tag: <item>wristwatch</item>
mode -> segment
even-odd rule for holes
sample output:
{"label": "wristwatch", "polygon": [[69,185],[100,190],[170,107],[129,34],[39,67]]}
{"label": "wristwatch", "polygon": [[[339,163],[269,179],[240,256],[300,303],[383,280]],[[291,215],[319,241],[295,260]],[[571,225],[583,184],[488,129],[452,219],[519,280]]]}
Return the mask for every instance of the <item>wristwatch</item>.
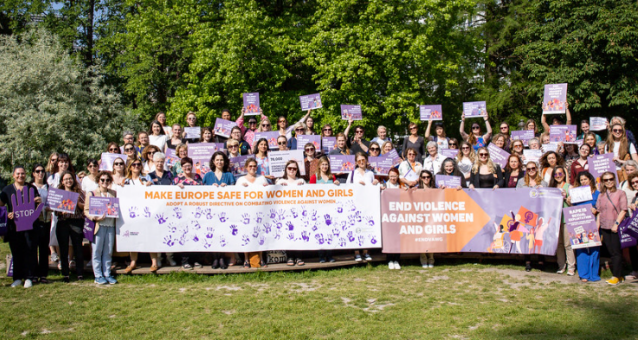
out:
{"label": "wristwatch", "polygon": [[619,225],[619,222],[617,221],[615,221],[615,225]]}

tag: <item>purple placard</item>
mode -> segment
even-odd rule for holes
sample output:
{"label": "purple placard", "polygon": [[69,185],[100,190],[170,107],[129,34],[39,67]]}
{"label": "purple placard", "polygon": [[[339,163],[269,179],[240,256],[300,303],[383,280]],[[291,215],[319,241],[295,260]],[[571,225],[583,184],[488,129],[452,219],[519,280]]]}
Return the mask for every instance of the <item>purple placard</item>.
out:
{"label": "purple placard", "polygon": [[7,269],[7,274],[6,272],[7,277],[13,277],[13,270],[14,272],[13,263],[13,258],[11,255],[10,263]]}
{"label": "purple placard", "polygon": [[336,141],[336,137],[323,137],[322,140],[322,149],[321,149],[324,154],[328,154],[331,151],[335,149]]}
{"label": "purple placard", "polygon": [[176,164],[180,162],[180,158],[178,157],[177,157],[175,149],[171,149],[167,148],[165,156],[166,156],[165,163],[168,168],[172,167]]}
{"label": "purple placard", "polygon": [[302,111],[306,111],[310,109],[313,109],[322,108],[322,104],[321,100],[320,93],[314,93],[316,94],[304,95],[299,97]]}
{"label": "purple placard", "polygon": [[253,93],[243,93],[243,99],[244,115],[247,116],[259,115],[260,103],[259,94],[260,93],[257,92]]}
{"label": "purple placard", "polygon": [[341,105],[341,113],[342,119],[347,120],[362,120],[362,114],[361,105]]}
{"label": "purple placard", "polygon": [[632,238],[637,239],[638,239],[638,209],[634,211],[634,212],[628,219],[624,232],[625,234],[629,234]]}
{"label": "purple placard", "polygon": [[273,150],[277,150],[279,148],[277,143],[277,139],[280,135],[278,131],[269,131],[267,132],[256,132],[253,140],[255,144],[258,140],[259,140],[263,138],[267,140],[269,145],[269,149]]}
{"label": "purple placard", "polygon": [[304,150],[305,146],[307,143],[311,143],[315,146],[315,150],[321,150],[321,136],[317,135],[301,135],[296,137],[297,139],[297,149],[300,150]]}
{"label": "purple placard", "polygon": [[215,135],[229,138],[230,137],[230,133],[233,127],[234,127],[238,125],[234,122],[228,120],[220,119],[222,118],[217,118],[215,122],[214,129],[214,131]]}
{"label": "purple placard", "polygon": [[561,114],[566,112],[566,101],[567,83],[563,83],[561,84],[546,84],[544,88],[544,96],[542,108],[543,108],[543,114]]}
{"label": "purple placard", "polygon": [[420,107],[419,105],[420,119],[422,121],[430,121],[428,120],[437,121],[441,121],[442,119],[442,105],[421,105]]}
{"label": "purple placard", "polygon": [[375,157],[369,157],[369,164],[372,168],[376,175],[382,176],[386,176],[390,173],[388,171],[394,167],[393,163],[394,159],[385,155]]}
{"label": "purple placard", "polygon": [[439,153],[445,157],[455,159],[458,154],[459,150],[457,149],[439,149]]}
{"label": "purple placard", "polygon": [[487,115],[486,106],[486,102],[484,101],[477,101],[475,102],[463,102],[463,109],[464,117],[467,118],[482,117],[486,117]]}
{"label": "purple placard", "polygon": [[436,175],[435,175],[435,183],[437,187],[445,186],[446,187],[453,188],[457,188],[461,186],[461,177],[459,176]]}
{"label": "purple placard", "polygon": [[255,158],[255,156],[253,155],[247,155],[243,156],[233,157],[229,159],[230,163],[230,170],[236,178],[240,177],[247,174],[247,171],[245,167],[245,163],[247,159],[251,158]]}
{"label": "purple placard", "polygon": [[511,131],[511,139],[514,140],[521,140],[524,142],[524,146],[528,146],[528,142],[529,140],[534,138],[535,134],[534,130],[519,130],[515,131]]}
{"label": "purple placard", "polygon": [[490,157],[494,163],[496,163],[500,165],[503,170],[506,167],[510,153],[509,153],[502,149],[492,143],[490,143],[487,148],[490,154]]}
{"label": "purple placard", "polygon": [[7,208],[5,207],[0,207],[0,236],[6,235],[8,231],[7,220]]}
{"label": "purple placard", "polygon": [[95,222],[85,217],[84,222],[83,230],[84,238],[85,238],[90,242],[94,242]]}
{"label": "purple placard", "polygon": [[577,129],[576,125],[551,125],[550,128],[550,142],[563,142],[566,144],[576,144],[576,137]]}
{"label": "purple placard", "polygon": [[195,144],[189,144],[188,149],[188,155],[193,161],[193,170],[202,177],[211,170],[210,165],[210,159],[215,152],[223,150],[224,143],[197,143]]}
{"label": "purple placard", "polygon": [[602,245],[595,218],[592,212],[592,204],[585,204],[576,206],[563,208],[564,217],[566,230],[567,230],[571,245],[573,249],[593,247]]}
{"label": "purple placard", "polygon": [[89,196],[89,202],[88,200],[89,208],[89,216],[102,217],[106,212],[106,217],[113,218],[119,218],[119,199],[116,197],[109,197]]}
{"label": "purple placard", "polygon": [[61,212],[73,214],[76,208],[79,197],[79,193],[64,190],[60,189],[50,188],[47,196],[46,207],[51,210]]}
{"label": "purple placard", "polygon": [[630,224],[635,218],[638,213],[637,209],[630,218],[629,220],[623,220],[618,227],[618,232],[622,249],[634,247],[638,244],[638,239],[634,235],[634,233],[630,231]]}
{"label": "purple placard", "polygon": [[396,166],[400,165],[403,160],[399,155],[395,148],[385,154],[383,155],[393,159],[393,166]]}
{"label": "purple placard", "polygon": [[127,159],[127,155],[123,154],[106,153],[102,153],[101,155],[100,170],[109,171],[113,171],[113,164],[116,159],[121,158],[126,164]]}
{"label": "purple placard", "polygon": [[339,174],[348,173],[354,170],[355,166],[355,155],[329,155],[330,167],[332,174]]}
{"label": "purple placard", "polygon": [[44,207],[44,204],[39,204],[36,208],[35,201],[34,187],[30,187],[29,191],[19,190],[11,196],[11,199],[14,216],[14,222],[16,225],[16,230],[17,232],[32,230],[34,221],[39,217],[40,213]]}
{"label": "purple placard", "polygon": [[[614,154],[612,153],[606,153],[608,154],[596,155],[588,158],[588,170],[596,180],[599,189],[600,187],[601,177],[603,173],[608,171],[617,174],[616,166],[613,160]],[[616,181],[617,186],[618,184],[618,179],[615,175]]]}

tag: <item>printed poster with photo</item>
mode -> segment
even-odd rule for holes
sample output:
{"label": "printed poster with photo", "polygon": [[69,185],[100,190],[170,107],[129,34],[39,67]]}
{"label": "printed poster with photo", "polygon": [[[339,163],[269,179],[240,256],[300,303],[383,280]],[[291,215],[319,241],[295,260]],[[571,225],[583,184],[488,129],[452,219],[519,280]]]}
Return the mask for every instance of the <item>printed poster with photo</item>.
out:
{"label": "printed poster with photo", "polygon": [[316,94],[304,95],[299,97],[302,111],[306,111],[311,109],[315,109],[322,108],[322,104],[321,100],[320,93],[314,93]]}
{"label": "printed poster with photo", "polygon": [[353,171],[355,167],[355,155],[329,155],[331,173],[336,174],[340,174],[349,173]]}
{"label": "printed poster with photo", "polygon": [[79,197],[79,193],[63,190],[64,189],[49,188],[46,202],[46,206],[49,210],[66,213],[74,213],[76,209]]}
{"label": "printed poster with photo", "polygon": [[327,155],[330,151],[334,150],[336,146],[336,137],[322,137],[322,147],[321,149],[323,153]]}
{"label": "printed poster with photo", "polygon": [[543,114],[564,114],[566,111],[566,103],[567,87],[567,83],[563,83],[559,84],[546,84],[544,88],[544,93],[542,109],[543,109]]}
{"label": "printed poster with photo", "polygon": [[245,163],[247,159],[255,158],[255,156],[253,155],[247,155],[243,156],[233,157],[229,158],[230,164],[230,170],[236,178],[243,176],[247,174],[247,170],[245,167]]}
{"label": "printed poster with photo", "polygon": [[321,149],[321,136],[317,135],[300,135],[296,137],[297,139],[297,150],[304,150],[306,144],[308,143],[312,143],[315,147],[315,151],[320,151]]}
{"label": "printed poster with photo", "polygon": [[576,144],[577,134],[577,129],[576,125],[550,125],[550,142],[556,142],[554,143],[562,142],[566,144]]}
{"label": "printed poster with photo", "polygon": [[256,132],[253,139],[254,143],[255,143],[261,139],[265,139],[268,141],[269,149],[271,150],[275,150],[279,149],[279,147],[277,143],[277,139],[280,135],[278,131],[269,131],[267,132]]}
{"label": "printed poster with photo", "polygon": [[474,102],[463,102],[463,111],[465,118],[471,118],[480,117],[484,118],[487,117],[486,105],[486,101],[478,101]]}
{"label": "printed poster with photo", "polygon": [[437,121],[441,121],[442,119],[442,105],[421,105],[420,107],[419,105],[420,119],[422,121],[430,121],[428,120]]}
{"label": "printed poster with photo", "polygon": [[215,122],[214,129],[215,135],[224,137],[228,138],[230,137],[230,133],[233,127],[237,126],[238,125],[234,122],[230,121],[219,118],[217,118]]}
{"label": "printed poster with photo", "polygon": [[119,198],[115,197],[109,197],[89,196],[88,202],[89,206],[89,215],[93,217],[102,217],[105,213],[107,218],[119,218]]}
{"label": "printed poster with photo", "polygon": [[341,115],[343,120],[362,120],[362,114],[361,105],[341,105]]}
{"label": "printed poster with photo", "polygon": [[250,116],[259,115],[260,104],[259,93],[255,92],[256,93],[243,93],[243,98],[244,116]]}

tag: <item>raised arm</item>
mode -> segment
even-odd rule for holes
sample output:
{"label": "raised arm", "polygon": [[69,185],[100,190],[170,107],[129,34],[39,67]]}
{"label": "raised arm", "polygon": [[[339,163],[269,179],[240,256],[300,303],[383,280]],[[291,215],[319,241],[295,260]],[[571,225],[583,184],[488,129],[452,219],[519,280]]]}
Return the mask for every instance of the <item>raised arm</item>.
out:
{"label": "raised arm", "polygon": [[353,122],[353,120],[351,117],[348,121],[348,125],[346,129],[344,130],[344,134],[346,137],[347,140],[348,138],[348,134]]}
{"label": "raised arm", "polygon": [[541,119],[541,123],[544,129],[544,131],[548,133],[549,135],[550,128],[549,124],[547,124],[546,114],[542,114]]}
{"label": "raised arm", "polygon": [[492,129],[488,117],[485,118],[486,129],[486,133],[484,136],[485,143],[488,143],[491,137],[492,133]]}
{"label": "raised arm", "polygon": [[469,136],[464,130],[464,126],[465,118],[463,113],[462,116],[462,117],[459,130],[461,136],[466,142],[469,138]]}
{"label": "raised arm", "polygon": [[572,118],[571,113],[569,109],[569,105],[566,101],[565,105],[566,107],[566,125],[571,125],[572,123]]}
{"label": "raised arm", "polygon": [[429,141],[430,139],[430,135],[432,123],[432,120],[430,119],[429,118],[428,123],[425,133],[425,137],[426,141]]}

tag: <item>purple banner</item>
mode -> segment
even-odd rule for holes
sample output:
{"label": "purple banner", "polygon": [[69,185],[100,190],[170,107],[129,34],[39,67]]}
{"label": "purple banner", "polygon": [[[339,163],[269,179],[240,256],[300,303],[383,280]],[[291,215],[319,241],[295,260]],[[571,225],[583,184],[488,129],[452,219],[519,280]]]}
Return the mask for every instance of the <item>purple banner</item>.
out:
{"label": "purple banner", "polygon": [[511,139],[514,140],[521,140],[524,142],[524,146],[528,146],[528,141],[536,136],[534,130],[517,130],[511,132]]}
{"label": "purple banner", "polygon": [[0,236],[6,235],[8,231],[7,220],[7,208],[5,207],[0,207]]}
{"label": "purple banner", "polygon": [[336,141],[336,137],[323,137],[322,140],[322,152],[327,155],[329,152],[335,149]]}
{"label": "purple banner", "polygon": [[49,210],[67,213],[74,213],[76,208],[79,197],[79,193],[64,190],[60,189],[50,188],[48,192],[46,206]]}
{"label": "purple banner", "polygon": [[297,150],[304,150],[306,144],[311,142],[314,146],[316,151],[321,150],[321,136],[317,135],[300,135],[296,137],[297,139]]}
{"label": "purple banner", "polygon": [[[603,173],[608,171],[617,174],[616,166],[613,160],[614,154],[612,153],[606,153],[608,154],[596,155],[588,158],[588,170],[596,180],[597,185],[600,188],[601,177]],[[616,174],[616,183],[618,186],[618,179]]]}
{"label": "purple banner", "polygon": [[267,140],[269,145],[269,149],[274,150],[278,149],[277,139],[280,135],[278,131],[269,131],[267,132],[256,132],[253,140],[255,142],[263,138]]}
{"label": "purple banner", "polygon": [[341,105],[341,113],[342,119],[347,120],[351,119],[354,120],[362,120],[362,114],[361,105]]}
{"label": "purple banner", "polygon": [[439,149],[439,153],[445,157],[455,159],[458,154],[459,150],[457,149]]}
{"label": "purple banner", "polygon": [[635,239],[638,239],[638,209],[636,209],[633,214],[630,215],[632,216],[627,217],[627,219],[626,224],[625,222],[626,227],[623,231],[630,236]]}
{"label": "purple banner", "polygon": [[243,93],[243,99],[244,115],[247,116],[259,115],[260,103],[259,94],[260,93],[257,92],[253,93]]}
{"label": "purple banner", "polygon": [[618,232],[622,249],[634,247],[638,244],[638,240],[635,236],[635,226],[632,226],[631,223],[636,220],[636,216],[638,213],[637,209],[630,218],[624,220],[620,224],[618,228]]}
{"label": "purple banner", "polygon": [[508,159],[510,155],[511,154],[507,152],[492,143],[490,143],[487,148],[490,154],[490,157],[494,163],[499,164],[503,170],[506,167]]}
{"label": "purple banner", "polygon": [[566,144],[576,144],[577,130],[576,125],[550,125],[550,142],[563,142]]}
{"label": "purple banner", "polygon": [[113,164],[116,159],[122,159],[126,164],[127,159],[127,155],[123,154],[106,153],[102,153],[101,155],[100,170],[109,171],[113,171]]}
{"label": "purple banner", "polygon": [[314,93],[316,94],[304,95],[299,97],[302,111],[306,111],[310,109],[313,109],[322,108],[322,104],[320,94],[318,93]]}
{"label": "purple banner", "polygon": [[247,174],[247,170],[245,167],[245,163],[247,159],[251,158],[255,158],[255,156],[253,155],[247,155],[243,156],[233,157],[229,159],[230,163],[230,170],[236,178],[240,177]]}
{"label": "purple banner", "polygon": [[387,155],[383,155],[378,157],[372,157],[374,156],[369,157],[369,164],[372,168],[376,175],[385,176],[389,175],[389,170],[394,167],[393,162],[394,162],[394,158],[386,156]]}
{"label": "purple banner", "polygon": [[330,167],[332,174],[339,174],[348,173],[354,170],[355,166],[355,155],[329,155]]}
{"label": "purple banner", "polygon": [[86,238],[89,242],[93,242],[94,241],[95,231],[95,222],[85,217],[84,222],[83,230],[84,238]]}
{"label": "purple banner", "polygon": [[467,118],[482,117],[486,117],[487,115],[486,106],[486,102],[484,101],[477,101],[475,102],[463,102],[463,109],[464,117]]}
{"label": "purple banner", "polygon": [[561,114],[566,112],[566,101],[567,83],[563,83],[561,84],[546,84],[544,90],[544,96],[542,108],[543,108],[543,114]]}
{"label": "purple banner", "polygon": [[14,216],[14,221],[16,225],[16,231],[20,232],[23,231],[32,230],[34,221],[39,217],[40,213],[44,207],[44,204],[40,204],[36,207],[34,199],[35,200],[34,189],[29,187],[29,191],[19,190],[15,194],[11,196],[12,205]]}
{"label": "purple banner", "polygon": [[452,188],[456,188],[461,187],[461,177],[457,176],[437,175],[435,175],[435,183],[437,187],[446,186],[444,187]]}
{"label": "purple banner", "polygon": [[217,118],[215,122],[214,129],[215,135],[229,138],[232,128],[236,126],[236,123],[231,121],[226,120],[219,118]]}
{"label": "purple banner", "polygon": [[434,121],[438,121],[442,120],[442,106],[440,105],[421,105],[420,107],[419,105],[420,119],[422,121],[427,121],[431,120]]}
{"label": "purple banner", "polygon": [[566,231],[568,232],[570,243],[573,249],[601,246],[602,245],[595,217],[592,212],[592,205],[590,204],[576,206],[563,208],[563,211]]}
{"label": "purple banner", "polygon": [[116,197],[109,197],[89,196],[89,215],[91,216],[100,217],[106,214],[106,217],[113,218],[119,218],[119,199]]}

